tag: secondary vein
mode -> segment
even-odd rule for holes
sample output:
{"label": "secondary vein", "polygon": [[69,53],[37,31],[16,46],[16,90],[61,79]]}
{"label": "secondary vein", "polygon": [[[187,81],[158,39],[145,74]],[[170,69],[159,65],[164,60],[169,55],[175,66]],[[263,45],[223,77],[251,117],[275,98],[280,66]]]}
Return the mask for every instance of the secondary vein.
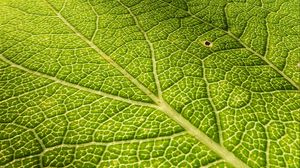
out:
{"label": "secondary vein", "polygon": [[133,13],[130,8],[125,5],[119,0],[118,1],[123,7],[127,9],[127,10],[133,18],[138,28],[142,33],[150,49],[152,61],[153,72],[157,89],[159,98],[162,99],[162,93],[160,83],[157,72],[156,61],[156,59],[153,45],[149,39],[148,35],[147,34],[143,29],[140,24],[137,18]]}
{"label": "secondary vein", "polygon": [[[300,86],[293,80],[285,74],[280,70],[270,61],[267,58],[253,50],[253,49],[249,47],[244,43],[237,37],[228,30],[225,30],[219,27],[215,26],[215,25],[204,20],[196,16],[189,11],[187,11],[183,10],[192,17],[212,27],[221,31],[222,31],[230,36],[239,42],[245,49],[249,51],[255,55],[259,57],[263,60],[273,69],[278,73],[281,75],[288,81],[298,90],[300,90]],[[179,10],[182,10],[182,9],[179,8],[169,3],[169,5]]]}
{"label": "secondary vein", "polygon": [[0,59],[7,63],[8,64],[12,67],[14,67],[29,73],[37,76],[52,80],[53,81],[62,85],[84,91],[102,96],[116,100],[124,102],[131,104],[139,105],[144,106],[155,108],[156,106],[152,104],[143,102],[136,101],[124,98],[119,96],[113,95],[103,92],[95,90],[85,87],[68,82],[62,80],[52,76],[35,71],[34,71],[23,66],[18,64],[14,63],[6,58],[1,54],[0,55]]}
{"label": "secondary vein", "polygon": [[209,88],[209,83],[205,77],[205,69],[203,61],[202,60],[203,69],[202,67],[203,71],[203,78],[205,82],[206,86],[207,96],[208,94],[208,99],[210,103],[213,108],[216,119],[216,122],[218,130],[219,143],[220,143],[222,147],[223,145],[223,139],[221,125],[220,118],[217,108],[215,106],[210,93]]}
{"label": "secondary vein", "polygon": [[122,67],[118,64],[91,41],[82,34],[70,23],[46,0],[44,0],[54,12],[61,21],[69,28],[79,37],[85,42],[92,48],[105,60],[115,68],[127,78],[134,84],[142,91],[153,100],[156,100],[156,96],[147,88],[136,79],[130,74]]}
{"label": "secondary vein", "polygon": [[123,68],[119,65],[107,55],[91,41],[89,40],[83,35],[70,23],[46,0],[44,0],[55,13],[59,19],[61,19],[65,25],[69,27],[74,33],[90,46],[104,59],[118,70],[142,91],[147,95],[155,102],[157,106],[155,108],[163,112],[186,130],[197,139],[217,154],[223,158],[229,163],[240,168],[249,168],[246,164],[225,148],[220,145],[214,141],[204,133],[192,124],[179,113],[173,109],[170,105],[163,100],[158,97],[136,79],[132,76]]}

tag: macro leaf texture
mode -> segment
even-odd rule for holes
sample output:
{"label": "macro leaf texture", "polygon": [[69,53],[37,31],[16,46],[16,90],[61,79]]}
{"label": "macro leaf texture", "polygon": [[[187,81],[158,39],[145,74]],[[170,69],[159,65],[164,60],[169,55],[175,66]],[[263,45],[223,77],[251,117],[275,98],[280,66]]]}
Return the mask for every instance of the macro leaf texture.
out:
{"label": "macro leaf texture", "polygon": [[222,168],[226,167],[247,168],[284,168],[300,168],[300,4],[299,0],[0,0],[0,167],[6,168],[19,167],[56,167],[81,168],[124,167],[185,167]]}

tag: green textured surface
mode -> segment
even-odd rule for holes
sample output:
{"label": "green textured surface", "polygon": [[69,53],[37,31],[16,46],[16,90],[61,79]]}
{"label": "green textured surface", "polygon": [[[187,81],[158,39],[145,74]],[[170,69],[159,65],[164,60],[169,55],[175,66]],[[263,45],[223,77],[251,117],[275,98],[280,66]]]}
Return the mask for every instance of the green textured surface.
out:
{"label": "green textured surface", "polygon": [[201,167],[212,168],[237,167],[300,168],[300,4],[299,0],[13,0],[0,0],[0,167],[80,167],[84,168],[109,167]]}

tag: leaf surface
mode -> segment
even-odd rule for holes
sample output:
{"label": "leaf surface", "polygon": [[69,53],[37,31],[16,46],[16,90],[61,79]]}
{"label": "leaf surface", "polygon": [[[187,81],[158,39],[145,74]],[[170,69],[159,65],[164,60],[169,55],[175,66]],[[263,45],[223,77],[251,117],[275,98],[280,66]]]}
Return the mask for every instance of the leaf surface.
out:
{"label": "leaf surface", "polygon": [[0,6],[0,167],[208,167],[212,168],[223,167],[300,167],[300,91],[300,36],[299,17],[300,6],[298,0],[275,0],[271,1],[249,0],[113,0],[1,0]]}

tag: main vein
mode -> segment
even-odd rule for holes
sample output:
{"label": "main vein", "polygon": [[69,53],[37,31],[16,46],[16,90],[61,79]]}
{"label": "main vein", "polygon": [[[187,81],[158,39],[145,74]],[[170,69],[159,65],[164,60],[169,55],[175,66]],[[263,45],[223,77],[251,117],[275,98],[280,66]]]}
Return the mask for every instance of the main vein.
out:
{"label": "main vein", "polygon": [[246,164],[238,158],[232,153],[222,146],[214,141],[204,133],[201,131],[182,116],[176,111],[166,102],[160,97],[155,96],[152,92],[136,79],[132,76],[123,68],[119,65],[107,55],[91,41],[89,40],[82,34],[70,23],[46,0],[44,0],[55,13],[59,19],[75,33],[79,37],[98,53],[101,57],[118,70],[142,91],[150,97],[154,101],[157,106],[155,108],[163,112],[172,119],[185,129],[188,133],[192,135],[198,140],[209,148],[229,163],[234,166],[241,168],[249,168]]}

